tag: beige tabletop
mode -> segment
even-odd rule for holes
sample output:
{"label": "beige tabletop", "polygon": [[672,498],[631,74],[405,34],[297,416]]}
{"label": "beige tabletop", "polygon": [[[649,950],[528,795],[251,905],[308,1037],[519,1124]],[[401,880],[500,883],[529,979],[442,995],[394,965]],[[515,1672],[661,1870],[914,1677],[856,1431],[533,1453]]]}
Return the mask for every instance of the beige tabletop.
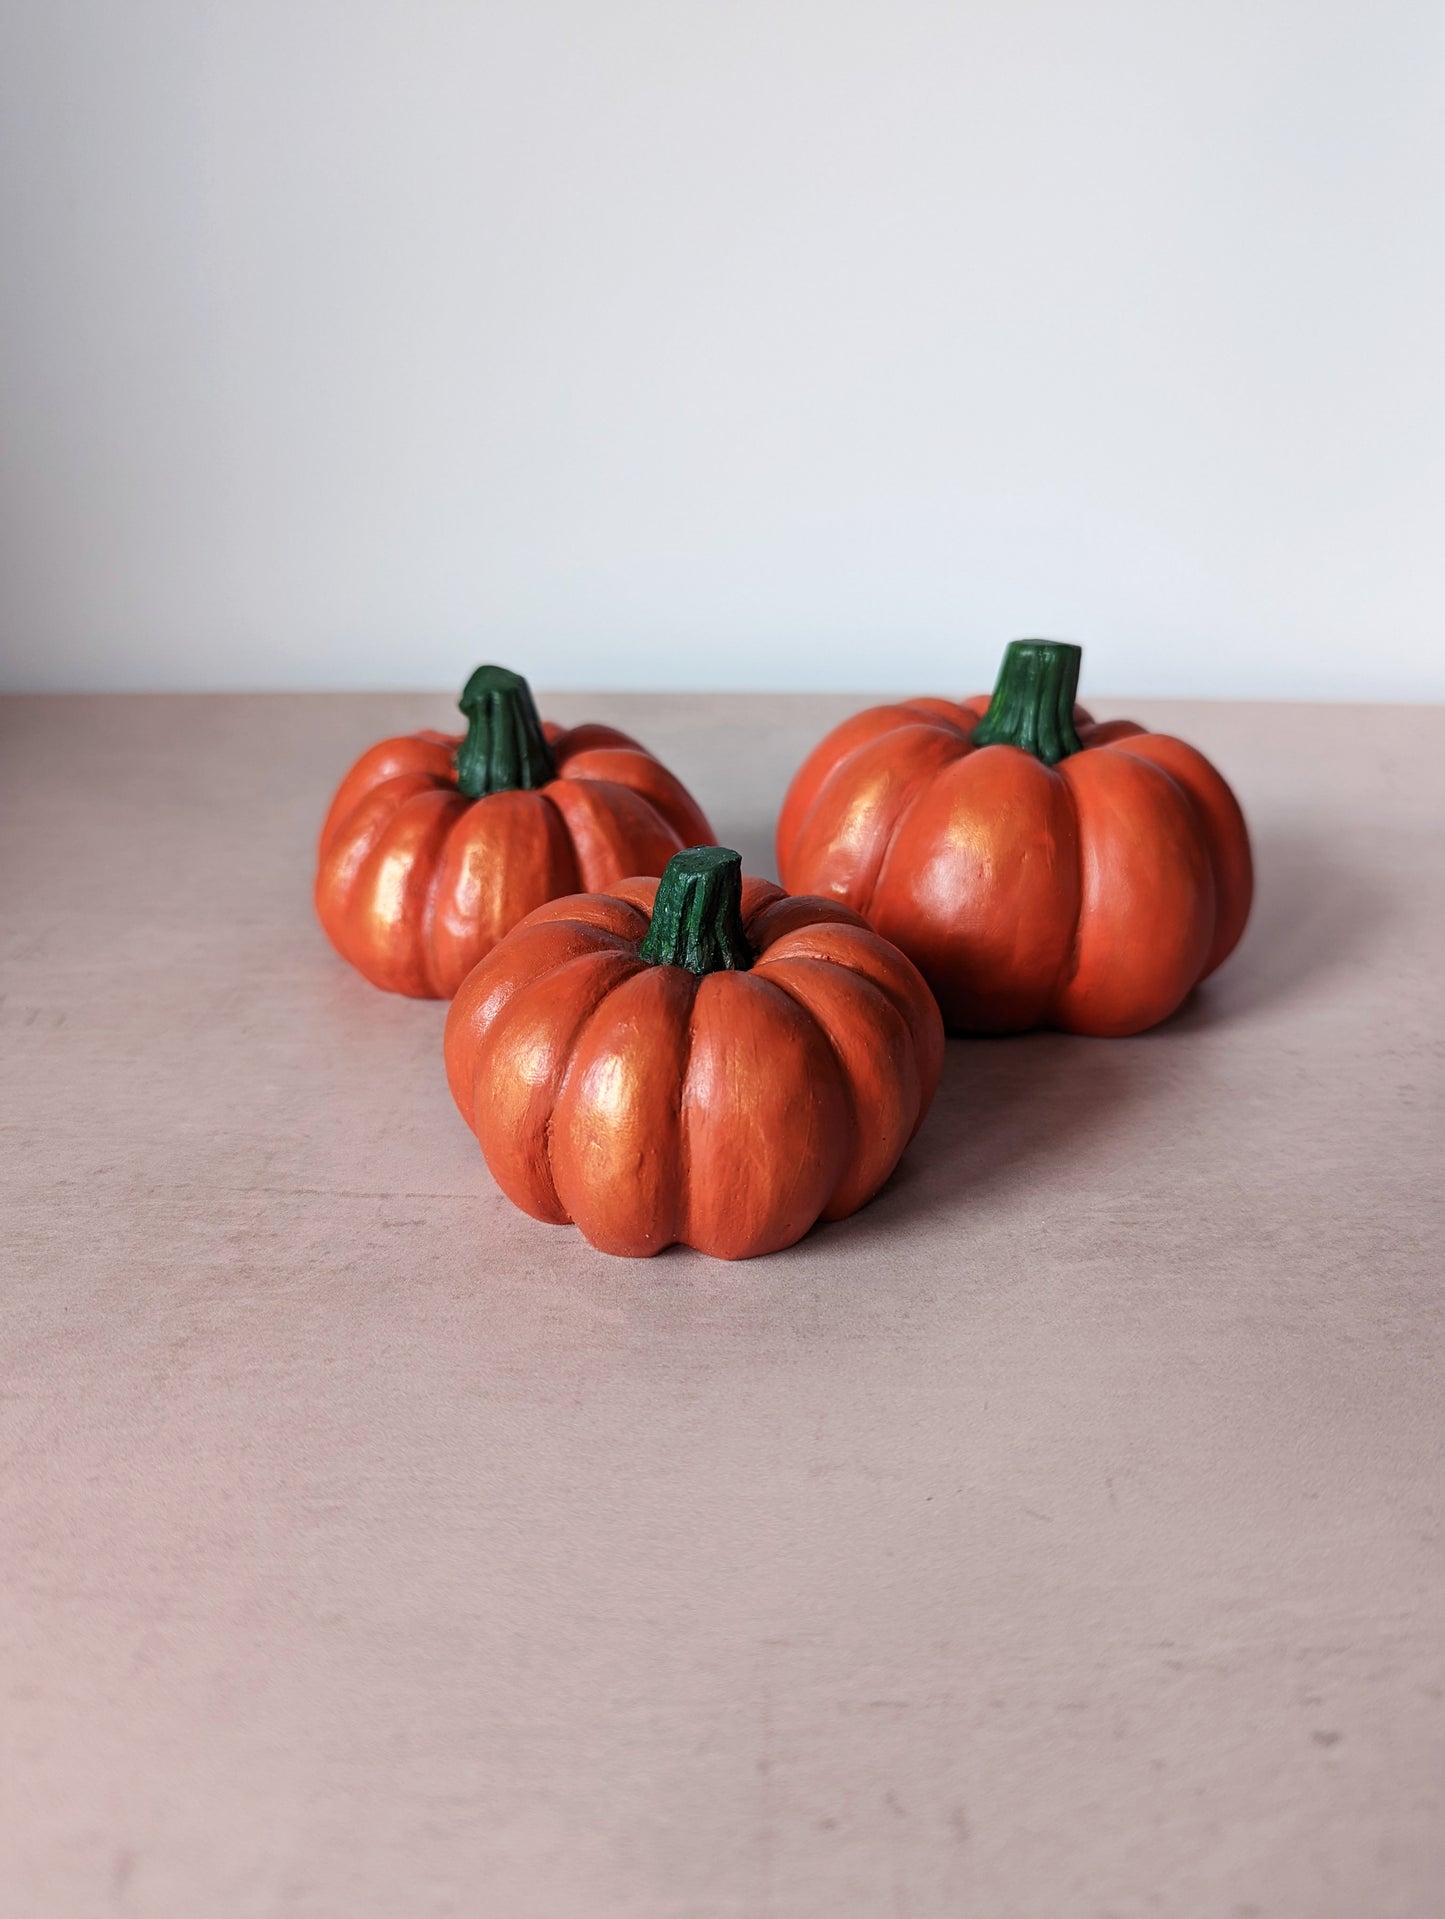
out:
{"label": "beige tabletop", "polygon": [[[0,1909],[16,1918],[659,1919],[1381,1919],[1445,1913],[1445,1638],[1441,974],[1445,961],[1445,711],[1136,703],[1136,716],[1191,737],[1234,781],[1257,835],[1260,900],[1239,953],[1171,1024],[1139,1040],[951,1042],[936,1108],[890,1186],[868,1210],[773,1258],[732,1267],[683,1251],[626,1263],[519,1215],[499,1196],[444,1090],[440,1007],[376,994],[332,956],[310,914],[312,839],[335,778],[376,735],[450,719],[444,698],[415,696],[10,699],[0,707],[0,1262]],[[771,871],[770,823],[792,766],[857,699],[608,696],[544,698],[543,711],[624,724],[681,770],[750,870]]]}

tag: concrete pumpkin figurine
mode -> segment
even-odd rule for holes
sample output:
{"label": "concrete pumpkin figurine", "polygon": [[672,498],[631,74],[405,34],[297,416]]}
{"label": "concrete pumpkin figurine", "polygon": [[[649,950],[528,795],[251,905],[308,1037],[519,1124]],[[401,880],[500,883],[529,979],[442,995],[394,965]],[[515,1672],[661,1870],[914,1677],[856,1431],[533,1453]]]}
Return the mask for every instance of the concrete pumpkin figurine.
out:
{"label": "concrete pumpkin figurine", "polygon": [[1243,931],[1252,899],[1252,858],[1242,812],[1225,781],[1201,754],[1182,742],[1121,720],[1097,725],[1074,701],[1082,651],[1065,643],[1019,641],[1008,647],[994,693],[958,703],[927,698],[869,709],[835,729],[803,763],[787,795],[777,830],[777,856],[784,885],[846,901],[912,958],[933,988],[950,1031],[1003,1034],[1045,1025],[1102,1037],[1135,1034],[1166,1018],[1232,951]]}
{"label": "concrete pumpkin figurine", "polygon": [[603,893],[560,900],[536,910],[467,977],[449,1010],[444,1051],[451,1090],[501,1189],[540,1221],[575,1222],[594,1245],[611,1254],[646,1257],[678,1241],[729,1260],[772,1252],[796,1242],[819,1218],[840,1219],[865,1204],[889,1176],[932,1100],[941,1067],[943,1031],[935,1003],[912,963],[837,902],[790,897],[769,882],[743,878],[737,853],[711,845],[678,853],[659,881],[634,878]]}
{"label": "concrete pumpkin figurine", "polygon": [[426,731],[382,741],[363,754],[340,784],[321,832],[314,901],[324,929],[339,953],[377,987],[418,997],[450,997],[476,962],[527,913],[548,900],[640,873],[659,874],[674,852],[712,836],[707,820],[683,785],[635,740],[609,726],[583,725],[568,730],[540,720],[526,680],[502,667],[482,666],[470,677],[459,703],[469,725],[465,736]]}

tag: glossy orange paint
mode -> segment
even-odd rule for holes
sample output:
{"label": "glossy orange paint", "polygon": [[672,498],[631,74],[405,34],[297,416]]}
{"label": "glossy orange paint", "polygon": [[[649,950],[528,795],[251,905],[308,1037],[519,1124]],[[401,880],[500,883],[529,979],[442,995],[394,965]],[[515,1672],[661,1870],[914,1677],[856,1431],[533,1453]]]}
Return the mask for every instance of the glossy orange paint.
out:
{"label": "glossy orange paint", "polygon": [[1245,927],[1253,892],[1251,849],[1242,812],[1224,779],[1195,748],[1125,720],[1098,724],[1072,701],[1073,679],[1064,688],[1078,738],[1054,763],[1017,744],[977,744],[974,735],[992,705],[987,694],[960,702],[926,698],[868,709],[830,733],[798,769],[776,829],[778,867],[785,885],[845,901],[913,959],[935,993],[950,1032],[1006,1034],[1044,1025],[1101,1037],[1135,1034],[1165,1019],[1233,950]]}
{"label": "glossy orange paint", "polygon": [[464,736],[427,731],[380,741],[358,759],[335,794],[320,836],[314,905],[336,951],[377,987],[413,996],[450,998],[470,970],[522,917],[547,900],[640,873],[660,873],[675,851],[713,838],[707,818],[678,779],[636,741],[618,730],[593,723],[565,730],[549,722],[543,728],[557,776],[534,788],[495,791],[471,800],[458,790],[456,754]]}
{"label": "glossy orange paint", "polygon": [[595,1247],[623,1256],[649,1256],[678,1241],[728,1260],[769,1253],[794,1243],[820,1218],[840,1219],[870,1200],[890,1174],[933,1098],[941,1066],[944,1031],[932,997],[912,963],[839,902],[790,897],[767,881],[743,879],[737,908],[752,961],[746,970],[690,971],[686,965],[650,962],[641,952],[659,883],[639,877],[597,894],[558,900],[535,910],[470,973],[449,1008],[444,1052],[451,1091],[501,1189],[540,1221],[575,1222]]}

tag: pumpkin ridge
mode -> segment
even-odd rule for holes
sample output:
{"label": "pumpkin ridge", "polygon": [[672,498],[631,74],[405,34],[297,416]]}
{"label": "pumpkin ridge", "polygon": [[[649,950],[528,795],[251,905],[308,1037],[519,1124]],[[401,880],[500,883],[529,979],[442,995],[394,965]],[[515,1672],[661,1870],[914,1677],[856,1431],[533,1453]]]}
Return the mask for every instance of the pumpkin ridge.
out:
{"label": "pumpkin ridge", "polygon": [[[848,1148],[838,1178],[827,1197],[819,1217],[825,1220],[838,1194],[853,1173],[865,1142],[864,1123],[858,1086],[832,1026],[806,996],[801,987],[774,976],[768,968],[768,983],[787,995],[809,1017],[825,1038],[837,1066],[849,1122]],[[877,981],[839,961],[813,956],[799,955],[792,959],[782,958],[776,964],[800,968],[805,976],[810,969],[836,968],[861,992],[865,1001],[871,1000],[893,1013],[903,1031],[910,1055],[914,1052],[907,1017]],[[904,1142],[912,1139],[918,1117],[922,1075],[915,1055],[913,1060],[916,1095]],[[894,1157],[893,1168],[860,1204],[875,1196],[897,1165],[900,1150]],[[761,976],[763,967],[754,970]]]}
{"label": "pumpkin ridge", "polygon": [[[960,737],[960,753],[943,766],[930,769],[913,780],[904,790],[903,796],[887,832],[872,883],[868,892],[866,903],[857,908],[871,925],[877,900],[895,846],[908,816],[922,800],[931,785],[950,767],[971,756],[975,749],[968,737]],[[953,730],[939,726],[938,731]]]}
{"label": "pumpkin ridge", "polygon": [[[859,743],[837,762],[819,787],[799,829],[799,839],[803,828],[828,801],[835,785],[846,788],[845,774],[856,774],[855,762],[863,755],[878,749],[883,741],[895,741],[899,733],[913,730],[958,740],[957,730],[925,720],[911,718]],[[943,768],[938,767],[915,773],[901,784],[896,809],[886,828],[873,878],[864,898],[858,898],[856,880],[849,881],[848,897],[835,896],[871,922],[872,910],[882,873],[905,811]],[[962,750],[947,765],[967,756],[970,749],[965,741],[959,740]],[[798,891],[806,895],[811,889],[803,886]]]}
{"label": "pumpkin ridge", "polygon": [[[674,773],[646,748],[634,743],[627,745],[589,745],[558,764],[558,778],[611,784],[623,788],[650,808],[664,828],[678,839],[679,848],[712,842],[714,835],[705,814]],[[623,766],[612,765],[596,771],[573,771],[574,762],[594,754],[623,759]],[[660,774],[663,787],[670,782],[678,791],[662,797],[650,790],[647,782]],[[673,818],[674,801],[680,818]]]}
{"label": "pumpkin ridge", "polygon": [[[550,978],[566,966],[610,950],[618,954],[635,948],[635,942],[613,932],[605,926],[579,919],[557,919],[540,923],[550,928],[565,928],[572,932],[585,935],[595,942],[587,951],[569,953],[536,969],[508,995],[507,1004],[520,993],[529,992],[536,983]],[[512,932],[529,930],[524,924]],[[490,955],[478,965],[489,963]]]}
{"label": "pumpkin ridge", "polygon": [[[476,1116],[476,1080],[481,1056],[493,1028],[516,996],[539,981],[549,979],[564,966],[612,947],[620,951],[630,943],[605,928],[574,920],[542,922],[549,927],[562,926],[575,933],[594,936],[600,943],[582,951],[571,951],[534,969],[527,978],[512,984],[480,1033],[472,1023],[473,1008],[466,1006],[465,1051],[462,1055],[460,1077],[468,1093],[465,1104],[452,1086],[457,1108],[474,1134],[478,1132]],[[452,1078],[451,1062],[454,1046],[460,1047],[461,1039],[455,1039],[457,1014],[463,1010],[469,988],[483,969],[491,968],[493,955],[489,955],[474,967],[448,1008],[443,1049],[447,1058],[449,1084]],[[487,980],[488,998],[498,987],[509,984],[505,969],[499,981]],[[530,930],[524,926],[512,930],[525,935]]]}
{"label": "pumpkin ridge", "polygon": [[[801,893],[789,894],[778,888],[771,899],[760,900],[756,907],[744,917],[744,932],[755,955],[760,958],[770,953],[777,944],[818,925],[842,925],[858,930],[871,930],[861,914],[841,899]],[[789,912],[777,913],[778,908],[791,909],[794,915],[800,906],[806,907],[812,916],[789,925]],[[784,921],[781,930],[762,924],[772,918]]]}
{"label": "pumpkin ridge", "polygon": [[[1218,914],[1218,879],[1212,845],[1198,803],[1186,784],[1174,776],[1170,769],[1146,754],[1124,752],[1121,756],[1137,764],[1142,762],[1165,780],[1172,789],[1182,797],[1191,818],[1204,853],[1205,861],[1215,881],[1216,895],[1213,919],[1217,926]],[[1126,743],[1122,740],[1110,740],[1091,750],[1097,753],[1114,753]],[[1126,738],[1153,738],[1145,729]]]}
{"label": "pumpkin ridge", "polygon": [[696,1035],[696,1023],[699,977],[693,975],[694,985],[689,1003],[684,1038],[682,1069],[678,1076],[674,1113],[677,1147],[677,1185],[672,1226],[673,1238],[670,1244],[691,1244],[691,1207],[693,1158],[690,1131],[684,1121],[687,1087],[692,1069]]}
{"label": "pumpkin ridge", "polygon": [[564,814],[551,797],[550,787],[554,782],[549,782],[547,786],[536,789],[538,799],[556,817],[569,852],[573,869],[579,889],[582,887],[582,877],[579,858],[569,822]]}
{"label": "pumpkin ridge", "polygon": [[[805,941],[811,929],[805,926],[784,933],[760,957],[756,970],[762,970],[768,962],[789,963],[810,963],[840,967],[854,977],[866,981],[908,1022],[908,1007],[886,984],[841,957],[817,952],[780,952],[776,950],[794,940]],[[843,932],[862,932],[870,939],[891,945],[869,927],[855,927],[845,922],[837,923],[821,922],[830,927],[837,924]]]}
{"label": "pumpkin ridge", "polygon": [[[1144,770],[1145,789],[1161,790],[1153,776],[1162,781],[1162,792],[1174,795],[1194,843],[1202,881],[1208,884],[1210,896],[1208,922],[1211,928],[1216,922],[1217,906],[1214,872],[1206,837],[1202,830],[1198,808],[1181,784],[1166,769],[1144,755],[1115,751],[1112,741],[1075,757],[1079,761],[1113,760]],[[1074,965],[1056,990],[1051,1012],[1057,1017],[1059,998],[1075,986],[1083,963],[1081,947],[1087,893],[1081,875],[1080,906],[1073,944]],[[1099,848],[1108,833],[1120,831],[1121,820],[1129,817],[1118,810],[1117,797],[1106,789],[1098,801],[1110,809],[1100,813],[1098,827],[1090,831],[1090,842]],[[1188,969],[1187,982],[1172,1005],[1146,1023],[1153,1026],[1177,1009],[1203,977],[1202,965],[1210,943],[1206,940],[1198,962]],[[1149,842],[1159,830],[1154,814],[1145,808],[1138,817],[1150,823],[1141,847],[1134,846],[1125,863],[1152,857],[1154,848]],[[1079,795],[1074,791],[1066,766],[1061,768],[1077,811]],[[1156,948],[1149,946],[1148,951],[1158,967]],[[1081,858],[1084,846],[1084,833],[1079,834]],[[1084,824],[1084,813],[1078,812],[1081,830]]]}
{"label": "pumpkin ridge", "polygon": [[[836,1180],[825,1198],[819,1219],[826,1220],[829,1209],[852,1169],[862,1143],[862,1118],[856,1086],[831,1027],[802,995],[789,989],[782,980],[773,979],[768,982],[789,996],[811,1020],[821,1033],[835,1062],[848,1122],[847,1149]],[[820,961],[813,964],[825,965],[829,962]],[[852,975],[856,980],[862,976]]]}
{"label": "pumpkin ridge", "polygon": [[382,776],[368,779],[368,783],[353,795],[344,813],[337,814],[337,804],[366,761],[381,759],[388,751],[394,756],[398,751],[416,746],[444,748],[445,763],[450,764],[450,746],[444,736],[430,737],[423,732],[390,737],[374,743],[353,762],[334,794],[321,828],[317,843],[317,860],[324,859],[356,812],[381,788],[394,779],[427,779],[442,787],[454,788],[455,782],[448,775],[423,766],[396,766]]}
{"label": "pumpkin ridge", "polygon": [[[786,871],[809,822],[837,782],[842,784],[845,773],[851,773],[858,757],[875,748],[883,741],[893,739],[899,732],[912,727],[945,733],[948,729],[937,722],[934,716],[907,714],[899,702],[867,710],[856,719],[868,718],[875,712],[895,715],[890,724],[854,743],[831,764],[814,791],[810,802],[798,817],[785,859],[780,843],[777,849],[780,877],[788,891],[794,890],[787,882]],[[783,801],[783,811],[786,816],[792,786]],[[807,761],[795,776],[795,782],[807,768]]]}
{"label": "pumpkin ridge", "polygon": [[631,934],[621,936],[639,945],[645,934],[646,924],[650,918],[651,901],[646,904],[617,889],[639,884],[656,886],[656,879],[645,875],[616,881],[607,892],[591,896],[623,908],[642,918],[644,922],[643,932],[638,933],[634,941]]}
{"label": "pumpkin ridge", "polygon": [[611,782],[630,794],[653,815],[662,831],[671,836],[677,843],[677,851],[685,850],[685,840],[677,827],[658,807],[650,796],[621,782]]}
{"label": "pumpkin ridge", "polygon": [[[571,726],[558,726],[552,722],[544,722],[544,727],[554,728],[548,735],[548,740],[558,767],[558,776],[565,776],[565,766],[572,759],[586,752],[599,749],[613,750],[626,749],[642,752],[649,758],[657,758],[644,744],[621,730],[600,722],[583,721]],[[607,739],[590,739],[580,745],[576,744],[576,735],[607,734]]]}
{"label": "pumpkin ridge", "polygon": [[[739,1142],[724,1135],[721,1150],[710,1127],[718,1122],[716,1111],[710,1117],[709,1157],[742,1168],[741,1184],[754,1203],[750,1216],[753,1229],[751,1250],[720,1249],[714,1230],[711,1244],[701,1243],[689,1184],[686,1243],[710,1255],[730,1259],[749,1257],[796,1243],[823,1215],[823,1208],[838,1182],[827,1182],[815,1208],[799,1207],[800,1186],[829,1148],[846,1161],[845,1142],[829,1128],[829,1104],[834,1090],[844,1113],[850,1112],[850,1095],[830,1037],[812,1011],[778,984],[750,971],[716,974],[701,981],[693,1009],[695,1021],[707,986],[713,1010],[710,1018],[728,1029],[719,1051],[726,1061],[735,1048],[737,1024],[750,1026],[760,1013],[777,1049],[770,1057],[771,1088],[746,1102],[749,1117],[775,1103],[779,1084],[799,1093],[792,1153],[762,1156],[739,1151]],[[723,1022],[717,1010],[719,1004],[738,1006],[738,1016]],[[723,1097],[735,1110],[741,1107],[735,1084]],[[807,1214],[802,1226],[792,1230],[801,1213]],[[828,1075],[818,1072],[825,1061]],[[781,1225],[788,1237],[777,1236]]]}
{"label": "pumpkin ridge", "polygon": [[[1215,885],[1214,927],[1209,954],[1196,986],[1208,978],[1238,944],[1248,920],[1253,888],[1252,861],[1245,822],[1233,792],[1209,761],[1187,742],[1169,734],[1156,734],[1141,728],[1135,733],[1107,744],[1134,761],[1143,761],[1159,770],[1184,797],[1194,818]],[[1128,750],[1136,740],[1166,742],[1199,760],[1206,774],[1218,780],[1226,798],[1232,803],[1239,828],[1244,838],[1244,848],[1249,874],[1244,915],[1231,945],[1217,957],[1213,957],[1231,888],[1229,874],[1223,865],[1223,845],[1217,846],[1213,823],[1190,783],[1169,766],[1146,752]]]}
{"label": "pumpkin ridge", "polygon": [[[510,939],[513,933],[529,931],[533,924],[554,927],[565,927],[573,931],[586,934],[599,942],[599,946],[611,946],[617,949],[634,948],[639,943],[628,935],[615,932],[603,923],[586,918],[556,917],[531,923],[530,916],[503,937]],[[594,897],[611,901],[611,895],[578,895],[569,897],[584,898]],[[545,969],[549,973],[568,961],[559,961]],[[629,903],[620,899],[612,903],[628,908]],[[545,902],[543,906],[550,906],[556,902]]]}
{"label": "pumpkin ridge", "polygon": [[[1067,760],[1046,770],[1062,784],[1074,822],[1075,895],[1077,903],[1068,945],[1044,1004],[1052,1018],[1060,995],[1066,990],[1076,976],[1080,962],[1080,934],[1083,912],[1085,851],[1082,819],[1075,790],[1063,769],[1067,764]],[[1103,750],[1083,747],[1078,758],[1085,752]]]}
{"label": "pumpkin ridge", "polygon": [[[333,835],[332,842],[323,848],[314,890],[320,912],[320,898],[323,879],[327,884],[328,896],[333,900],[335,917],[338,923],[343,923],[350,909],[357,882],[393,816],[387,816],[376,828],[375,837],[346,877],[344,886],[338,889],[335,874],[328,870],[327,856],[340,841],[340,829]],[[342,823],[346,825],[356,816],[371,797],[372,788],[357,801]],[[347,849],[349,855],[355,854],[355,837],[353,833]]]}
{"label": "pumpkin ridge", "polygon": [[689,1130],[684,1122],[687,1084],[694,1050],[696,1009],[702,978],[729,971],[750,972],[757,958],[741,915],[743,887],[740,855],[717,845],[682,850],[673,856],[657,882],[647,928],[637,948],[640,959],[649,966],[662,966],[688,973],[692,979],[676,1101],[677,1181],[672,1223],[673,1236],[687,1238],[690,1230],[692,1155]]}
{"label": "pumpkin ridge", "polygon": [[[504,789],[472,802],[459,795],[460,808],[437,854],[436,872],[419,918],[425,940],[432,996],[450,999],[472,967],[487,957],[499,938],[496,901],[514,891],[511,876],[524,870],[532,877],[522,899],[512,899],[500,922],[503,933],[519,922],[512,915],[518,905],[534,911],[560,872],[571,882],[578,877],[564,820],[548,804],[542,790],[535,789]],[[518,852],[519,836],[541,841],[532,846],[525,868]],[[478,910],[468,909],[468,884],[484,889]],[[496,889],[487,894],[489,870],[500,874]]]}
{"label": "pumpkin ridge", "polygon": [[553,1101],[547,1149],[557,1195],[590,1242],[606,1252],[631,1257],[652,1257],[676,1241],[680,1195],[678,1093],[695,985],[682,970],[645,965],[615,981],[572,1037],[567,1069]]}
{"label": "pumpkin ridge", "polygon": [[[553,1131],[557,1108],[576,1068],[577,1055],[588,1029],[611,994],[628,979],[635,977],[645,964],[633,948],[637,963],[635,968],[610,979],[573,1028],[565,1043],[565,1064],[554,1086],[543,1124],[543,1151],[552,1190],[556,1196],[556,1184],[551,1161]],[[548,969],[548,977],[583,962],[591,961],[596,955],[588,953],[576,956],[557,967]],[[569,1223],[576,1223],[572,1215],[567,1213]],[[528,982],[528,993],[535,982]]]}
{"label": "pumpkin ridge", "polygon": [[[340,916],[346,927],[350,944],[351,921],[360,898],[371,899],[374,895],[378,871],[384,859],[395,850],[390,844],[411,809],[432,799],[442,788],[438,782],[407,796],[396,806],[384,823],[345,891]],[[409,928],[411,958],[430,979],[430,963],[420,925]],[[367,946],[364,940],[357,943],[362,959],[355,959],[349,951],[346,955],[368,977]],[[439,869],[439,858],[434,856],[432,873],[427,882],[429,892]],[[419,862],[414,857],[408,864],[413,871]],[[391,782],[383,782],[373,792],[379,791]]]}
{"label": "pumpkin ridge", "polygon": [[[576,1223],[563,1206],[557,1193],[551,1167],[551,1133],[557,1098],[571,1068],[576,1039],[601,1002],[622,979],[631,975],[616,972],[615,965],[611,973],[599,967],[606,983],[582,1013],[558,1048],[564,1060],[562,1070],[552,1090],[541,1127],[542,1162],[553,1207],[569,1223]],[[570,968],[595,965],[599,958],[615,960],[619,955],[609,955],[604,948],[578,954],[529,978],[511,995],[498,1017],[518,1017],[544,984],[549,985]],[[473,1130],[480,1141],[482,1132],[479,1110],[485,1082],[481,1069],[481,1048],[473,1055]],[[496,1025],[488,1033],[489,1041]]]}
{"label": "pumpkin ridge", "polygon": [[[588,866],[596,863],[597,848],[584,855],[565,807],[555,798],[558,788],[581,796],[577,803],[585,818],[589,807],[595,806],[614,832],[626,822],[626,808],[610,796],[623,794],[627,805],[642,809],[647,819],[670,844],[672,853],[683,850],[680,836],[675,827],[660,814],[645,795],[619,781],[561,775],[545,789],[544,795],[560,814],[572,846],[580,887],[589,894],[604,893],[620,879],[642,876],[619,871],[607,879],[589,877]],[[609,843],[603,850],[616,862],[616,849]]]}
{"label": "pumpkin ridge", "polygon": [[[965,721],[977,719],[967,712],[965,703],[943,699],[935,702],[927,696],[918,696],[898,703],[899,710],[908,714],[911,721],[931,725],[940,729],[957,732],[964,744],[971,744],[971,728]],[[959,719],[938,711],[939,705],[951,707],[954,713],[965,717]]]}
{"label": "pumpkin ridge", "polygon": [[456,814],[441,845],[436,851],[426,892],[418,915],[423,964],[428,984],[433,996],[443,998],[449,997],[442,985],[435,948],[436,912],[442,874],[446,861],[445,857],[454,836],[478,802],[471,802]]}
{"label": "pumpkin ridge", "polygon": [[[814,960],[844,968],[849,973],[870,983],[901,1018],[913,1052],[919,1076],[919,1107],[914,1127],[922,1123],[936,1090],[941,1071],[944,1031],[936,1000],[922,975],[902,951],[865,925],[855,926],[847,922],[817,922],[783,934],[765,956],[785,961]],[[938,1060],[934,1061],[928,1028],[931,1023],[936,1028]],[[877,973],[867,963],[869,954],[876,954],[886,962]],[[828,950],[841,935],[842,952]],[[823,950],[818,950],[816,933],[824,934]]]}
{"label": "pumpkin ridge", "polygon": [[[420,791],[439,790],[455,790],[453,783],[439,779],[434,775],[419,769],[413,772],[395,772],[376,782],[357,795],[345,814],[325,833],[318,850],[320,858],[324,860],[334,849],[361,810],[394,782],[424,779],[430,782],[428,787],[408,796],[412,798],[419,797]],[[400,801],[397,810],[406,802]]]}

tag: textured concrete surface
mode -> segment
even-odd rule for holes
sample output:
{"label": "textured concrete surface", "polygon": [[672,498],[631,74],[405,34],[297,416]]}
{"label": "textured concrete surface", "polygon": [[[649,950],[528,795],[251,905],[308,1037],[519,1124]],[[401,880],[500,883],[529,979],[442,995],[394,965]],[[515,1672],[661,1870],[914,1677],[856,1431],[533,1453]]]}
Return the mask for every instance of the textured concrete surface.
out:
{"label": "textured concrete surface", "polygon": [[[729,1268],[681,1251],[633,1265],[515,1214],[494,1190],[441,1080],[441,1007],[380,997],[334,959],[310,916],[311,841],[334,779],[372,736],[449,717],[444,699],[419,697],[9,700],[0,705],[0,1459],[0,1886],[16,1919],[498,1915],[498,1919],[1135,1919],[1412,1919],[1445,1911],[1445,1556],[1442,1552],[1442,956],[1445,952],[1445,712],[1140,704],[1138,716],[1192,737],[1236,783],[1258,840],[1260,902],[1240,952],[1168,1027],[1136,1041],[953,1042],[935,1114],[876,1204],[775,1259]],[[691,779],[722,836],[770,871],[769,825],[792,765],[854,701],[565,697],[542,709],[628,724]]]}

